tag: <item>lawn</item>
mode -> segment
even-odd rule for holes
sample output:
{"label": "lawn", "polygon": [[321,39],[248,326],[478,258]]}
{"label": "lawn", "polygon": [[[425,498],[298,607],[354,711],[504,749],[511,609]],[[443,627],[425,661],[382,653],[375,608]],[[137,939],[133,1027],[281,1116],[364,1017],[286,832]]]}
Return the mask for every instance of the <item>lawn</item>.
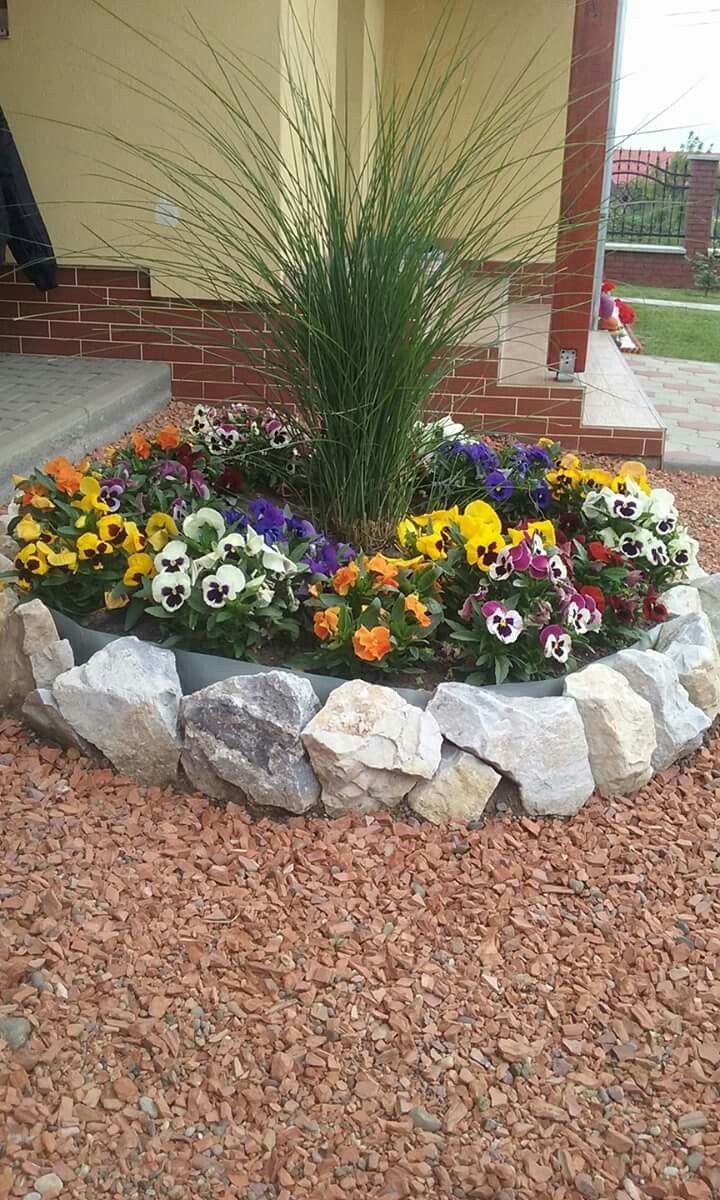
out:
{"label": "lawn", "polygon": [[707,303],[720,305],[720,291],[715,291],[706,296],[703,292],[695,289],[666,288],[630,283],[616,283],[613,295],[621,298],[634,297],[649,299],[673,300],[678,302]]}
{"label": "lawn", "polygon": [[717,313],[677,308],[663,308],[646,305],[636,305],[637,318],[633,330],[648,355],[685,359],[706,362],[720,362],[720,305]]}

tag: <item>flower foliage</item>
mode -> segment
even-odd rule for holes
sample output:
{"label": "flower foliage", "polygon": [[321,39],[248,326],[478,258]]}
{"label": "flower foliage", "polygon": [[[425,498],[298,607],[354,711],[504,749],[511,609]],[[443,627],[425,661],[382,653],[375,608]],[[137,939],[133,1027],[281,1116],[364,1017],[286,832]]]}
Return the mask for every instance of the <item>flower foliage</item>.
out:
{"label": "flower foliage", "polygon": [[[437,422],[418,432],[414,451],[424,456],[433,480],[425,495],[446,488],[446,504],[404,517],[397,526],[395,546],[357,548],[328,536],[277,496],[288,464],[301,464],[310,451],[293,445],[275,416],[235,410],[224,419],[198,408],[188,431],[169,426],[150,438],[138,432],[106,462],[74,465],[59,457],[17,484],[10,531],[20,546],[14,566],[17,585],[60,610],[83,618],[120,609],[126,630],[137,626],[169,644],[190,645],[227,656],[253,657],[265,643],[299,641],[297,665],[343,674],[417,672],[429,664],[474,683],[539,678],[568,671],[585,661],[636,640],[643,629],[667,617],[662,592],[696,568],[698,544],[683,527],[671,492],[650,486],[643,464],[627,463],[615,474],[585,463],[550,441],[528,446],[472,441],[457,423]],[[246,494],[253,463],[277,484],[272,498]],[[282,471],[272,456],[285,456]]]}

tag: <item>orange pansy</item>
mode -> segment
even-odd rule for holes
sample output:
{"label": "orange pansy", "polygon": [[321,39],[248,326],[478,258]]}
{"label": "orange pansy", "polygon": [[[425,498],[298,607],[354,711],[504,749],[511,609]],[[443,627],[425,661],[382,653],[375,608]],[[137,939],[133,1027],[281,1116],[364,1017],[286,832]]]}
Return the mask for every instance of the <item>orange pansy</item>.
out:
{"label": "orange pansy", "polygon": [[136,455],[142,459],[149,459],[151,452],[150,444],[145,436],[140,432],[134,432],[130,439],[132,448]]}
{"label": "orange pansy", "polygon": [[45,465],[43,472],[53,478],[59,490],[70,496],[78,492],[83,475],[81,471],[76,468],[63,456],[59,456]]}
{"label": "orange pansy", "polygon": [[163,450],[171,450],[177,448],[181,440],[179,431],[176,426],[168,425],[159,431],[155,439],[156,445]]}
{"label": "orange pansy", "polygon": [[346,596],[351,588],[354,586],[358,578],[358,569],[354,561],[351,562],[337,571],[333,578],[333,587],[337,595]]}
{"label": "orange pansy", "polygon": [[411,613],[416,619],[419,625],[424,628],[430,626],[432,622],[426,606],[421,602],[417,593],[413,593],[406,596],[404,602],[404,608],[406,613]]}
{"label": "orange pansy", "polygon": [[318,611],[314,614],[313,629],[316,637],[323,641],[330,639],[336,634],[340,611],[339,607],[330,607],[330,608]]}
{"label": "orange pansy", "polygon": [[380,576],[379,583],[383,586],[393,586],[397,584],[397,577],[398,565],[390,560],[384,555],[380,553],[376,553],[373,557],[367,560],[366,567],[376,575]]}
{"label": "orange pansy", "polygon": [[361,625],[353,635],[352,642],[355,655],[360,659],[370,662],[382,660],[392,649],[389,630],[383,626],[377,626],[371,629]]}

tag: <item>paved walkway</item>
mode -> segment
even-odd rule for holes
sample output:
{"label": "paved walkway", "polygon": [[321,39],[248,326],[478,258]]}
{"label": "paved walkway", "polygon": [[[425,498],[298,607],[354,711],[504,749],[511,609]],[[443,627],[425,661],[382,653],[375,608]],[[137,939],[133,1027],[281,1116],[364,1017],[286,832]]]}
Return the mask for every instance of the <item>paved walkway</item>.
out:
{"label": "paved walkway", "polygon": [[698,362],[641,355],[628,356],[628,361],[667,428],[665,464],[668,469],[685,469],[707,473],[720,474],[720,364]]}
{"label": "paved walkway", "polygon": [[123,360],[0,354],[0,501],[11,494],[11,474],[25,472],[46,459],[61,454],[77,459],[97,446],[112,441],[165,405],[170,398],[169,367],[162,363],[143,363]]}
{"label": "paved walkway", "polygon": [[642,297],[635,297],[629,296],[626,302],[629,303],[663,307],[679,308],[684,309],[720,312],[720,303],[689,302],[663,299],[653,299]]}

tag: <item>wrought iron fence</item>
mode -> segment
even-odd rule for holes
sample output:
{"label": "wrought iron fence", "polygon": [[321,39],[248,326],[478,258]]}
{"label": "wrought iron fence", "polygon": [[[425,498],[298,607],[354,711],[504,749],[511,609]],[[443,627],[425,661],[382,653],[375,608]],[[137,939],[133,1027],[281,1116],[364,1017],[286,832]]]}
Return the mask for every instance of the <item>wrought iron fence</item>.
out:
{"label": "wrought iron fence", "polygon": [[686,209],[689,188],[689,171],[687,160],[678,154],[671,156],[664,152],[616,151],[613,160],[611,193],[609,205],[608,241],[675,246],[684,244]]}

